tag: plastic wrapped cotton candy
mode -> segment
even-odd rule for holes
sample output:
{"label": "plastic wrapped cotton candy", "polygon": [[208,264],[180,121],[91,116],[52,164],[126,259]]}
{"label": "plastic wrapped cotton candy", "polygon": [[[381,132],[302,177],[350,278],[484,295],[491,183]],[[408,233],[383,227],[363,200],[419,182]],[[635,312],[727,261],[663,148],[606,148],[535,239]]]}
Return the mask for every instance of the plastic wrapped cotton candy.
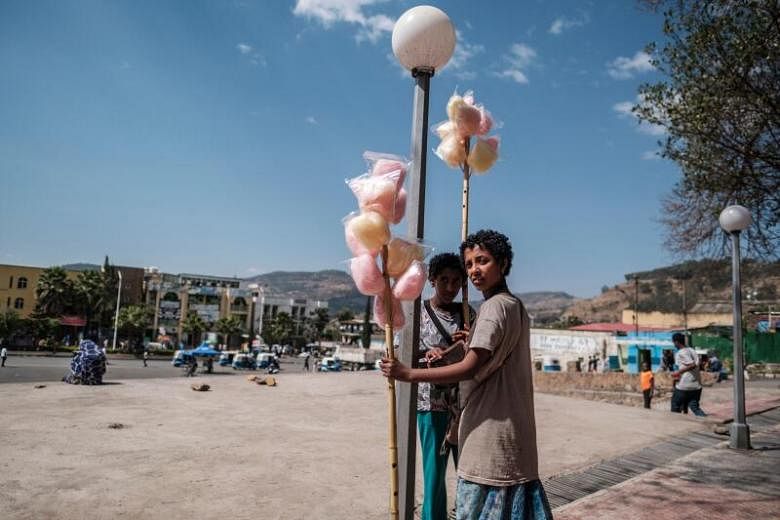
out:
{"label": "plastic wrapped cotton candy", "polygon": [[462,97],[456,94],[451,97],[447,106],[447,111],[450,121],[452,122],[457,133],[464,137],[474,135],[478,132],[481,121],[481,114],[479,108],[469,103]]}
{"label": "plastic wrapped cotton candy", "polygon": [[355,283],[357,288],[362,294],[370,296],[380,294],[384,289],[384,279],[374,256],[368,254],[364,254],[351,259],[349,264],[350,268],[350,273]]}
{"label": "plastic wrapped cotton candy", "polygon": [[[385,295],[381,294],[375,297],[374,302],[374,320],[380,327],[384,327],[387,322],[387,317],[385,309],[384,296]],[[400,300],[391,296],[392,304],[393,321],[392,322],[393,329],[398,330],[404,326],[405,320]]]}
{"label": "plastic wrapped cotton candy", "polygon": [[397,224],[404,218],[405,214],[407,198],[407,191],[402,187],[398,192],[396,197],[395,204],[394,216],[392,220],[391,219],[392,224]]}
{"label": "plastic wrapped cotton candy", "polygon": [[425,257],[425,249],[419,244],[395,237],[389,242],[388,247],[387,272],[391,277],[396,278],[400,277],[409,267],[415,260],[420,261]]}
{"label": "plastic wrapped cotton candy", "polygon": [[400,171],[394,171],[392,172],[377,176],[367,175],[362,175],[352,179],[347,182],[357,199],[360,209],[366,211],[374,211],[380,214],[387,220],[392,220],[395,208],[395,200],[398,188],[398,181],[400,177]]}
{"label": "plastic wrapped cotton candy", "polygon": [[461,137],[456,134],[451,134],[443,139],[435,150],[434,153],[449,166],[455,168],[464,162],[466,158],[465,144]]}
{"label": "plastic wrapped cotton candy", "polygon": [[367,151],[362,154],[368,165],[368,171],[371,176],[381,176],[395,172],[399,172],[399,176],[397,180],[397,189],[400,189],[404,183],[406,174],[408,169],[409,163],[406,159],[400,156],[391,154]]}
{"label": "plastic wrapped cotton candy", "polygon": [[468,157],[468,163],[473,171],[477,173],[483,173],[492,167],[498,157],[498,147],[499,141],[497,137],[490,137],[486,139],[478,139],[476,144],[472,148]]}
{"label": "plastic wrapped cotton candy", "polygon": [[371,211],[366,211],[360,214],[350,216],[345,223],[345,234],[347,238],[347,242],[351,249],[355,252],[355,248],[350,245],[350,237],[353,237],[365,251],[372,252],[377,251],[390,240],[390,231],[386,220],[379,213]]}
{"label": "plastic wrapped cotton candy", "polygon": [[374,257],[378,254],[379,248],[372,250],[366,248],[358,238],[354,234],[352,226],[348,225],[349,220],[355,215],[354,213],[345,219],[345,240],[348,247],[355,257],[366,254]]}
{"label": "plastic wrapped cotton candy", "polygon": [[479,107],[480,113],[480,122],[479,127],[477,133],[479,135],[485,135],[490,131],[493,126],[493,119],[491,113],[483,107]]}
{"label": "plastic wrapped cotton candy", "polygon": [[392,290],[393,295],[400,300],[414,300],[420,295],[424,287],[426,280],[426,271],[425,264],[415,259],[409,267],[396,281]]}

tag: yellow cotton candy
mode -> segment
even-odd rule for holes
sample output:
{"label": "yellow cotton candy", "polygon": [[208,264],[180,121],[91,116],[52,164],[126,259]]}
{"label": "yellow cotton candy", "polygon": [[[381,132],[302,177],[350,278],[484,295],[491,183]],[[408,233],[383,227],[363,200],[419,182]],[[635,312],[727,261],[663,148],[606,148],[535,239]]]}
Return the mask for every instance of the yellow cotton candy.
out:
{"label": "yellow cotton candy", "polygon": [[393,238],[388,245],[388,254],[387,269],[388,273],[391,277],[396,278],[403,274],[415,260],[421,261],[424,257],[424,251],[423,247],[416,243],[407,241],[399,238]]}
{"label": "yellow cotton candy", "polygon": [[484,172],[491,168],[498,158],[498,152],[488,143],[482,139],[478,139],[476,144],[472,148],[468,156],[468,163],[472,171],[479,173]]}
{"label": "yellow cotton candy", "polygon": [[462,139],[456,134],[452,134],[443,139],[435,151],[435,154],[449,166],[455,168],[459,166],[466,158],[466,154],[465,145]]}
{"label": "yellow cotton candy", "polygon": [[449,100],[446,108],[448,116],[451,121],[456,121],[457,113],[460,107],[461,107],[467,104],[462,97],[458,95],[453,95]]}
{"label": "yellow cotton candy", "polygon": [[349,230],[355,237],[367,250],[372,251],[378,250],[390,240],[390,232],[387,222],[380,214],[373,211],[366,211],[353,218],[347,223]]}

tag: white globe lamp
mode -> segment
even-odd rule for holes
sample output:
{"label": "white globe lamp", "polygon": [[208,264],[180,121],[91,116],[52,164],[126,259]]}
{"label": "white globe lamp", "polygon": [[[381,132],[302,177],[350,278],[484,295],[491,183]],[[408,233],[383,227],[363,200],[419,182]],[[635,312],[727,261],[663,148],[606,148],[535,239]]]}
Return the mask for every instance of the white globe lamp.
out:
{"label": "white globe lamp", "polygon": [[752,222],[752,218],[749,212],[745,207],[738,205],[732,205],[724,209],[721,213],[719,218],[719,222],[721,226],[726,232],[730,233],[743,231],[749,227]]}
{"label": "white globe lamp", "polygon": [[395,24],[392,34],[392,48],[395,55],[402,66],[411,71],[418,69],[439,70],[447,64],[454,51],[456,40],[455,30],[447,14],[435,7],[425,5],[411,8],[401,15]]}

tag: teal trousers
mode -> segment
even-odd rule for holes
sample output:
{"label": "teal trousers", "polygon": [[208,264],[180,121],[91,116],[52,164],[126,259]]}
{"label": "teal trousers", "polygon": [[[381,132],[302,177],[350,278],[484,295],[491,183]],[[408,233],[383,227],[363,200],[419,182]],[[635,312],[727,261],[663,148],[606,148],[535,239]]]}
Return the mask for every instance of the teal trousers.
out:
{"label": "teal trousers", "polygon": [[447,430],[449,419],[449,412],[444,411],[418,412],[417,417],[418,430],[420,439],[423,469],[424,491],[421,520],[447,520],[447,501],[445,477],[449,452],[452,452],[454,462],[457,466],[457,447],[453,446],[442,455],[441,449]]}

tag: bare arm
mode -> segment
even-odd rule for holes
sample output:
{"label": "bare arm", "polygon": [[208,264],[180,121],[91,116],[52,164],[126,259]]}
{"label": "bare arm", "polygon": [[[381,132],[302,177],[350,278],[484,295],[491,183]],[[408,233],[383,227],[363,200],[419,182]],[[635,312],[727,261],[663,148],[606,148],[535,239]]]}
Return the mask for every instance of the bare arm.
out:
{"label": "bare arm", "polygon": [[491,352],[485,349],[473,348],[468,350],[463,360],[453,364],[434,368],[410,368],[400,363],[397,359],[391,360],[384,358],[381,363],[381,369],[384,375],[400,381],[419,383],[426,382],[437,384],[453,383],[472,378],[477,371],[491,356]]}

